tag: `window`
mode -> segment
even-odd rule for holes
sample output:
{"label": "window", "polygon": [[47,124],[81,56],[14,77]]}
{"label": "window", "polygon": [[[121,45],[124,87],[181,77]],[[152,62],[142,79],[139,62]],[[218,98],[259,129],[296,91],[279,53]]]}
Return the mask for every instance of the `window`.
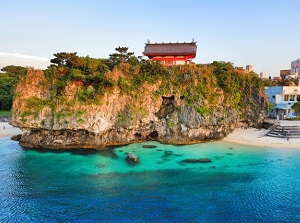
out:
{"label": "window", "polygon": [[294,101],[295,99],[295,95],[290,95],[290,97],[289,101]]}
{"label": "window", "polygon": [[284,101],[288,101],[289,97],[289,95],[284,95]]}
{"label": "window", "polygon": [[172,65],[173,63],[173,61],[171,60],[165,60],[165,64],[168,65]]}

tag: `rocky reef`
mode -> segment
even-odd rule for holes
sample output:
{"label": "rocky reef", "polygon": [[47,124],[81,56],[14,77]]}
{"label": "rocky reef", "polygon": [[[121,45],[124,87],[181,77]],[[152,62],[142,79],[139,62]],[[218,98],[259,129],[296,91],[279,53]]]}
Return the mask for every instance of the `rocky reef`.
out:
{"label": "rocky reef", "polygon": [[[126,77],[120,69],[105,72],[105,78],[111,83],[104,93],[91,95],[90,100],[79,100],[84,88],[86,96],[94,90],[92,85],[84,86],[79,80],[69,80],[62,88],[59,84],[58,78],[53,78],[41,70],[29,70],[27,74],[21,77],[16,88],[10,124],[22,129],[24,133],[19,141],[20,145],[27,147],[56,149],[75,148],[94,148],[99,149],[112,145],[122,145],[140,141],[155,140],[162,143],[177,144],[187,144],[222,139],[234,129],[239,126],[250,126],[259,127],[268,110],[268,103],[262,89],[254,84],[246,85],[245,91],[249,92],[249,96],[239,99],[244,103],[238,108],[228,101],[228,95],[221,88],[216,88],[209,94],[213,95],[214,105],[209,104],[209,97],[203,98],[191,97],[193,90],[191,86],[198,86],[201,76],[190,72],[184,72],[176,85],[166,78],[152,83],[145,81],[136,88],[126,92],[124,88]],[[211,109],[204,110],[207,106]]]}

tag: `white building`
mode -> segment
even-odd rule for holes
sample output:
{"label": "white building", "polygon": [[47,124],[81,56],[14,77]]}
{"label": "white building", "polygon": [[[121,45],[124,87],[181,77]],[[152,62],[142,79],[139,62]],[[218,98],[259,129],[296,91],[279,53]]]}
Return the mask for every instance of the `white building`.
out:
{"label": "white building", "polygon": [[[265,92],[268,96],[269,102],[273,104],[274,105],[273,110],[269,111],[269,115],[274,118],[285,119],[283,118],[296,117],[295,110],[291,108],[293,104],[297,102],[297,95],[300,95],[300,87],[298,86],[271,86],[267,88],[266,87]],[[300,114],[296,114],[299,116]]]}

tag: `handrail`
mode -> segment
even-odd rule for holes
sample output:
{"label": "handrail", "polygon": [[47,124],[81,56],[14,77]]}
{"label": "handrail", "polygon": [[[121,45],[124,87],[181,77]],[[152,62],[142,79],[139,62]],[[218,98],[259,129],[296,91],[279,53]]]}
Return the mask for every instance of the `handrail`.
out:
{"label": "handrail", "polygon": [[265,136],[269,133],[274,129],[279,126],[277,123],[274,123],[273,125],[269,127],[264,135]]}

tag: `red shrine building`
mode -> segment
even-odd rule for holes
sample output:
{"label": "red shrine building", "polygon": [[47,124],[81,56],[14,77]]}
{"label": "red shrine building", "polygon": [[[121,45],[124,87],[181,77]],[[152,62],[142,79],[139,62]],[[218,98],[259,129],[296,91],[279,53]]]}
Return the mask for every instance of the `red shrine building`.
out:
{"label": "red shrine building", "polygon": [[164,66],[177,65],[194,64],[191,60],[195,58],[196,56],[197,47],[196,42],[192,41],[191,43],[151,43],[148,41],[145,46],[145,49],[143,53],[144,55],[150,57],[148,58],[154,61],[160,61]]}

